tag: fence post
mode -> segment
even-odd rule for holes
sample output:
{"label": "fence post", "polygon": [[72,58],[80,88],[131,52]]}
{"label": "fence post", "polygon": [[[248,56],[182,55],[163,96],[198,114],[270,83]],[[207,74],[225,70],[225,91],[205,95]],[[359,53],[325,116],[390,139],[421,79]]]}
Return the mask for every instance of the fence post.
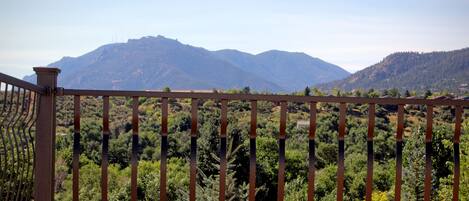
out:
{"label": "fence post", "polygon": [[37,85],[44,87],[47,89],[45,93],[40,96],[36,126],[35,149],[36,147],[35,160],[34,185],[34,200],[39,201],[50,201],[54,200],[55,153],[56,114],[56,97],[54,91],[57,85],[57,77],[61,69],[55,68],[35,67],[34,70],[37,76]]}

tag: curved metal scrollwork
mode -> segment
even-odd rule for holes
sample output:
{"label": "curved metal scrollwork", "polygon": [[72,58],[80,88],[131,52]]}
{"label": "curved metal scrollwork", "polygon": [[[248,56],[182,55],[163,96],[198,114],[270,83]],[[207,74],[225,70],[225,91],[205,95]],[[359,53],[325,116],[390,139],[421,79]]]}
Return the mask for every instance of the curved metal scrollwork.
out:
{"label": "curved metal scrollwork", "polygon": [[8,83],[4,80],[0,80],[0,170],[0,197],[3,200],[32,200],[34,163],[35,154],[34,141],[34,126],[36,121],[38,100],[40,95],[38,92]]}

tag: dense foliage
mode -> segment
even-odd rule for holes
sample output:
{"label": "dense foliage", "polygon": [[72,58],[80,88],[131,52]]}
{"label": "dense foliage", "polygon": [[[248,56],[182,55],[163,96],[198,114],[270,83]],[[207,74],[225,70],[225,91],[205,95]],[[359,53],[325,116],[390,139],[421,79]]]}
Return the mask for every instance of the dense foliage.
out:
{"label": "dense foliage", "polygon": [[[138,196],[143,200],[159,200],[160,134],[161,111],[159,98],[139,98],[139,112],[140,124],[139,133]],[[129,200],[130,190],[131,114],[131,98],[113,98],[111,100],[111,133],[109,152],[109,195],[111,200]],[[218,183],[220,108],[220,102],[211,100],[200,100],[198,115],[198,173],[197,200],[218,200]],[[230,101],[228,107],[228,151],[227,200],[247,200],[249,168],[249,139],[250,103],[243,101]],[[102,100],[98,97],[82,97],[80,177],[80,197],[84,200],[100,200],[100,175],[102,127]],[[168,191],[170,200],[188,200],[190,137],[190,99],[170,99],[169,131]],[[275,200],[277,187],[278,153],[279,107],[278,103],[258,101],[257,156],[257,200]],[[338,105],[321,103],[318,106],[316,146],[316,162],[315,196],[316,200],[335,200],[336,193]],[[309,109],[307,104],[299,103],[288,103],[288,113],[286,154],[286,200],[306,200],[307,185],[308,127],[297,125],[297,121],[309,119]],[[374,153],[373,200],[393,200],[395,172],[395,154],[396,106],[377,105],[374,144]],[[364,200],[365,192],[366,168],[367,105],[348,104],[347,111],[345,177],[345,200]],[[403,176],[403,200],[421,200],[423,189],[424,158],[425,106],[406,106]],[[450,200],[452,191],[452,148],[454,114],[454,110],[449,107],[436,107],[433,134],[433,200]],[[61,97],[59,102],[56,174],[56,199],[61,200],[71,200],[71,174],[73,131],[73,102],[71,97]],[[461,197],[469,197],[469,135],[465,134],[462,139],[461,150]],[[352,94],[336,91],[334,95],[341,95],[374,97],[384,95],[376,91],[371,91]],[[323,95],[319,90],[307,88],[304,93],[315,95]],[[249,93],[249,88],[239,91],[229,91],[235,93]],[[466,133],[469,129],[469,122],[465,121],[464,126]],[[390,94],[397,96],[399,92],[387,92],[386,96]]]}
{"label": "dense foliage", "polygon": [[417,52],[404,52],[394,53],[384,58],[382,61],[357,72],[344,79],[335,81],[318,86],[324,89],[331,89],[336,86],[344,90],[363,89],[371,89],[369,88],[382,89],[397,88],[401,90],[420,90],[442,91],[444,90],[462,94],[469,92],[469,47],[464,49],[442,52],[419,53]]}

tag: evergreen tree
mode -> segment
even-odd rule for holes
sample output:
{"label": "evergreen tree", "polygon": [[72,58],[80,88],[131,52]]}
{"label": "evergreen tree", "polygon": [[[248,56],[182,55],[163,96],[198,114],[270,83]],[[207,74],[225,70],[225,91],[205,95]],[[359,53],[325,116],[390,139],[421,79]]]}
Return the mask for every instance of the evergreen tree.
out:
{"label": "evergreen tree", "polygon": [[391,97],[394,97],[399,98],[400,96],[399,90],[397,88],[393,88],[389,90],[388,93]]}
{"label": "evergreen tree", "polygon": [[312,95],[317,96],[324,96],[324,94],[325,93],[321,92],[321,90],[316,87],[314,87],[312,91],[313,92]]}
{"label": "evergreen tree", "polygon": [[361,97],[362,95],[362,94],[361,90],[358,89],[354,91],[354,96],[357,97]]}
{"label": "evergreen tree", "polygon": [[249,86],[247,86],[243,88],[242,91],[243,94],[250,94],[250,90],[251,91]]}
{"label": "evergreen tree", "polygon": [[428,97],[432,96],[432,92],[430,90],[426,90],[425,94],[424,95],[425,98],[430,98]]}
{"label": "evergreen tree", "polygon": [[410,97],[411,95],[409,91],[407,89],[405,92],[405,97]]}
{"label": "evergreen tree", "polygon": [[307,86],[304,90],[304,96],[310,96],[310,92],[311,92],[310,88]]}
{"label": "evergreen tree", "polygon": [[424,186],[424,178],[425,158],[424,139],[425,133],[423,128],[419,126],[418,128],[414,130],[409,138],[405,143],[403,151],[403,190],[402,188],[403,196],[403,200],[423,200]]}

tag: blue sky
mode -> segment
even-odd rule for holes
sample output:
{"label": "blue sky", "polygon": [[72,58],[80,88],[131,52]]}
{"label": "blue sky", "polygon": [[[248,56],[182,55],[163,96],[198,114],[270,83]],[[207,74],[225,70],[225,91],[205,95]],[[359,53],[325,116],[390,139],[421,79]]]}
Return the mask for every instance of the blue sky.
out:
{"label": "blue sky", "polygon": [[302,52],[338,65],[351,72],[359,70],[378,62],[388,54],[398,51],[417,51],[422,52],[460,49],[469,46],[469,0],[423,0],[419,1],[409,0],[377,1],[373,0],[323,1],[188,1],[104,1],[44,1],[0,0],[0,72],[19,77],[32,73],[32,67],[46,65],[66,56],[79,56],[107,43],[124,42],[131,38],[160,35],[177,39],[184,43],[213,50],[229,48],[255,53],[273,49]]}

